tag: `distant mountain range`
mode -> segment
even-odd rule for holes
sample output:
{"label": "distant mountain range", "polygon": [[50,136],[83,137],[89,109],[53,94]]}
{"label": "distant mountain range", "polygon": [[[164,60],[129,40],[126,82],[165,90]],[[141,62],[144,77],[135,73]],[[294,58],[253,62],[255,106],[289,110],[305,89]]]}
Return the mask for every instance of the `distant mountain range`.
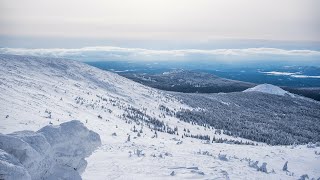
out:
{"label": "distant mountain range", "polygon": [[212,74],[192,71],[184,70],[174,70],[172,71],[166,72],[159,74],[135,73],[126,72],[119,75],[121,75],[135,81],[148,86],[164,90],[180,92],[191,93],[199,92],[200,93],[210,93],[229,92],[233,92],[242,91],[251,87],[255,86],[256,84],[221,78]]}
{"label": "distant mountain range", "polygon": [[[256,86],[258,84],[223,78],[219,77],[210,73],[209,73],[179,69],[161,73],[137,73],[128,71],[124,72],[117,72],[122,76],[126,77],[132,80],[151,87],[163,90],[169,91],[189,93],[219,93],[238,92],[243,91],[249,88]],[[284,86],[285,87],[280,87],[292,93],[298,94],[307,97],[320,101],[320,87],[299,88],[289,87]]]}

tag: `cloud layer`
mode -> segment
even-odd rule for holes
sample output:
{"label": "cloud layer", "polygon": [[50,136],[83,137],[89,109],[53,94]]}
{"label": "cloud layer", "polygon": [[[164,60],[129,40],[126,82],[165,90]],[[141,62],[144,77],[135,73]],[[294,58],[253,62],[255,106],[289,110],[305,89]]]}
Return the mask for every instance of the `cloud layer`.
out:
{"label": "cloud layer", "polygon": [[275,58],[297,59],[320,58],[320,51],[308,50],[289,50],[273,48],[257,48],[235,49],[214,49],[210,50],[196,49],[163,50],[157,50],[137,48],[127,48],[108,46],[97,46],[95,47],[86,47],[74,49],[64,49],[60,48],[44,49],[9,48],[0,48],[0,54],[6,54],[25,55],[38,56],[59,57],[68,58],[86,61],[97,60],[172,60],[235,60],[267,58]]}
{"label": "cloud layer", "polygon": [[320,41],[319,10],[320,0],[261,0],[257,1],[249,0],[154,0],[104,0],[53,0],[0,0],[0,35],[38,37],[61,37],[111,39],[167,40],[181,41],[185,40],[206,41],[213,38],[254,39],[300,41]]}

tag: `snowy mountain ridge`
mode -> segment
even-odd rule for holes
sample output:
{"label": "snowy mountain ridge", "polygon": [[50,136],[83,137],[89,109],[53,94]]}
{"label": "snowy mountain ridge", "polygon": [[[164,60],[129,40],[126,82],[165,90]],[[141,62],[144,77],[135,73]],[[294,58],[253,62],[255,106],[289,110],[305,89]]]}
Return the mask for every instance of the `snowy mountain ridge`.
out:
{"label": "snowy mountain ridge", "polygon": [[[87,160],[88,164],[81,177],[85,179],[130,179],[134,178],[145,179],[286,179],[297,179],[306,174],[311,178],[316,178],[320,177],[319,157],[320,147],[311,144],[309,149],[306,145],[294,146],[268,146],[264,144],[237,137],[228,136],[209,126],[188,123],[181,121],[173,114],[181,109],[193,109],[166,92],[147,87],[110,72],[103,71],[80,62],[70,60],[49,58],[40,58],[28,56],[0,55],[0,114],[0,131],[5,134],[23,130],[31,130],[35,131],[49,124],[57,125],[77,118],[89,129],[100,134],[102,144]],[[212,137],[253,143],[259,146],[221,143],[212,143]],[[210,141],[186,136],[191,135],[206,135],[211,137]],[[288,170],[284,172],[283,167],[288,160]]]}

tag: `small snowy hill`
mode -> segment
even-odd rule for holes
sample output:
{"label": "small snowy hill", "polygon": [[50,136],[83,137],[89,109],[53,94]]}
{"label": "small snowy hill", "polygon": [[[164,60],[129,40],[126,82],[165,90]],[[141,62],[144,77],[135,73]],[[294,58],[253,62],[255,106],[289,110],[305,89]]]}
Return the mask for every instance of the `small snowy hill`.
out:
{"label": "small snowy hill", "polygon": [[[30,130],[35,131],[49,124],[58,125],[71,119],[78,119],[89,129],[100,135],[102,145],[87,158],[88,165],[81,176],[84,179],[220,179],[297,179],[307,173],[310,179],[320,177],[319,157],[320,147],[310,144],[308,149],[306,145],[296,146],[268,146],[262,143],[257,143],[259,145],[240,145],[232,143],[212,143],[212,137],[252,144],[256,143],[246,139],[228,136],[209,126],[186,123],[176,118],[175,113],[182,109],[193,109],[166,92],[147,87],[115,74],[95,68],[80,62],[65,59],[43,58],[24,56],[0,55],[0,131],[5,134],[23,130]],[[288,160],[288,171],[283,171],[283,166]],[[0,151],[0,162],[2,161],[1,157],[9,158]],[[199,138],[188,137],[192,134]],[[211,137],[210,141],[206,140],[207,136]]]}
{"label": "small snowy hill", "polygon": [[252,88],[250,88],[244,91],[245,92],[259,92],[271,94],[285,96],[283,95],[287,95],[293,97],[295,96],[293,94],[286,91],[277,86],[276,86],[269,84],[261,84],[259,85],[258,85]]}

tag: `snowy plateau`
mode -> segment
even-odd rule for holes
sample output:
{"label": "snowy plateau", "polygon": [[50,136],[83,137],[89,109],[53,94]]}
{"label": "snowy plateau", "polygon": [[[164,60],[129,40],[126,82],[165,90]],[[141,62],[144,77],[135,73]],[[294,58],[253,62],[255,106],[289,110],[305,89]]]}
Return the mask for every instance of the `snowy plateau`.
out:
{"label": "snowy plateau", "polygon": [[[201,111],[201,108],[194,107],[179,98],[178,93],[170,93],[145,86],[127,79],[116,74],[98,69],[77,61],[63,59],[8,55],[0,55],[0,179],[85,179],[89,180],[116,179],[250,179],[311,179],[320,180],[320,144],[314,143],[295,145],[278,145],[272,146],[264,143],[238,137],[226,135],[212,125],[205,125],[183,121],[174,115],[182,110]],[[266,85],[262,85],[247,91],[259,91],[256,97],[264,96],[265,90],[269,93],[267,97],[276,99],[287,93],[277,87]],[[310,104],[314,107],[320,107],[319,103],[310,99],[301,99],[289,94],[285,101]],[[216,105],[222,107],[233,106],[232,99],[227,99],[229,93],[212,96],[212,99],[225,98]],[[225,143],[215,143],[209,137],[227,139],[227,142],[247,142],[247,144]],[[315,109],[314,114],[309,119],[319,123],[319,109]],[[240,92],[229,96],[251,96],[250,92]],[[188,133],[195,135],[207,135],[201,138],[188,137]],[[243,105],[236,104],[237,109]]]}

